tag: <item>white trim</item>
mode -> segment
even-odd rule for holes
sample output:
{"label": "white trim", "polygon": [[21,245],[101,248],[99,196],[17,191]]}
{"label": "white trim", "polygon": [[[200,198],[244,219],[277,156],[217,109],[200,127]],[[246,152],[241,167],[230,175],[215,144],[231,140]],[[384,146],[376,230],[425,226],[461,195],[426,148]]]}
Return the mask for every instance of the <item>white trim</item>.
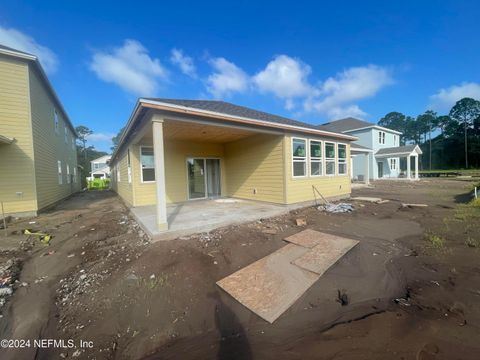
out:
{"label": "white trim", "polygon": [[[315,178],[324,176],[324,151],[323,146],[324,140],[308,139],[308,153],[309,173],[309,177]],[[311,147],[311,143],[312,141],[320,143],[321,152],[321,156],[319,157],[315,157],[315,159],[316,160],[312,161]],[[312,169],[312,165],[311,167],[312,162],[319,163],[320,163],[321,167],[321,173],[318,175],[314,175],[311,173]]]}
{"label": "white trim", "polygon": [[[347,148],[348,148],[347,144],[343,143],[336,143],[336,147],[337,147],[336,151],[337,167],[336,172],[338,177],[339,176],[348,176],[348,170],[349,166],[348,163]],[[344,145],[345,147],[345,158],[342,160],[346,161],[344,162],[345,166],[345,173],[340,173],[339,170],[340,159],[339,154],[339,148],[338,150],[339,145]]]}
{"label": "white trim", "polygon": [[346,130],[342,132],[344,133],[348,133],[356,131],[368,129],[373,128],[384,131],[393,133],[398,135],[402,135],[403,133],[398,131],[387,128],[377,125],[373,124],[373,125],[363,127],[352,129]]}
{"label": "white trim", "polygon": [[15,140],[14,138],[10,138],[6,136],[0,135],[0,143],[6,144],[10,144]]}
{"label": "white trim", "polygon": [[[336,142],[324,141],[325,147],[324,157],[325,159],[325,176],[332,177],[338,176],[337,175],[337,150],[337,144]],[[335,153],[333,158],[331,158],[327,158],[327,154],[326,149],[327,144],[333,144]],[[327,174],[327,162],[332,162],[332,159],[333,159],[334,165],[334,173],[332,174]]]}
{"label": "white trim", "polygon": [[[142,156],[142,148],[148,148],[152,149],[152,152],[155,159],[155,155],[153,146],[149,146],[143,145],[141,146],[139,146],[139,157],[140,173],[141,183],[145,184],[154,183],[156,182],[156,179],[152,181],[144,181],[143,178]],[[155,162],[153,168],[146,168],[149,169],[155,169]]]}
{"label": "white trim", "polygon": [[[308,162],[309,156],[307,146],[308,148],[308,139],[306,138],[295,137],[291,137],[291,160],[290,158],[291,164],[291,178],[294,179],[298,179],[307,178],[309,173],[309,169]],[[302,162],[302,160],[294,160],[293,146],[294,140],[300,140],[305,142],[305,154],[304,159],[305,157],[304,163],[305,161],[305,175],[294,175],[294,163],[297,162]],[[297,158],[301,158],[300,156],[296,156]]]}

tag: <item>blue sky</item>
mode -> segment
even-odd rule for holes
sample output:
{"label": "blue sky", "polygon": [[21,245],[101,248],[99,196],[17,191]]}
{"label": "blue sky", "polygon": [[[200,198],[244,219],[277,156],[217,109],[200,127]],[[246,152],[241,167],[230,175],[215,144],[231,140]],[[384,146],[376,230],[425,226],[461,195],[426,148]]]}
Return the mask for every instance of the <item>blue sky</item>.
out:
{"label": "blue sky", "polygon": [[74,124],[88,126],[96,133],[89,142],[102,150],[109,150],[110,138],[125,124],[138,96],[155,97],[220,99],[316,124],[350,115],[374,122],[390,111],[399,111],[409,115],[416,115],[431,107],[441,113],[447,112],[454,102],[464,96],[480,98],[480,51],[478,18],[480,3],[473,1],[400,1],[327,2],[231,1],[152,2],[66,1],[12,1],[0,2],[0,43],[38,55]]}

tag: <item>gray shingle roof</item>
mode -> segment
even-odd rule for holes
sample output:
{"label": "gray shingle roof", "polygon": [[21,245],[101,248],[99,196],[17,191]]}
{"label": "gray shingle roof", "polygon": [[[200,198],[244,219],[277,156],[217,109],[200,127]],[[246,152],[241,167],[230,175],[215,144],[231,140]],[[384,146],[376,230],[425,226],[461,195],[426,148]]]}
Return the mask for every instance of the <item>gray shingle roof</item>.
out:
{"label": "gray shingle roof", "polygon": [[396,147],[383,148],[378,150],[375,155],[384,155],[402,153],[410,153],[414,151],[414,149],[418,146],[415,144],[411,144],[413,145],[408,145]]}
{"label": "gray shingle roof", "polygon": [[318,130],[330,131],[332,130],[319,129],[317,125],[313,125],[284,117],[268,113],[222,101],[206,100],[188,100],[176,99],[154,98],[144,98],[147,100],[151,100],[185,107],[215,112],[233,116],[243,117],[258,120],[294,126],[296,126]]}
{"label": "gray shingle roof", "polygon": [[375,124],[355,118],[349,117],[347,118],[341,119],[333,121],[317,126],[321,130],[336,132],[342,132],[355,129],[363,128],[369,126],[374,126]]}
{"label": "gray shingle roof", "polygon": [[363,146],[354,142],[351,144],[351,148],[363,149],[368,150],[372,150],[372,149],[365,146]]}

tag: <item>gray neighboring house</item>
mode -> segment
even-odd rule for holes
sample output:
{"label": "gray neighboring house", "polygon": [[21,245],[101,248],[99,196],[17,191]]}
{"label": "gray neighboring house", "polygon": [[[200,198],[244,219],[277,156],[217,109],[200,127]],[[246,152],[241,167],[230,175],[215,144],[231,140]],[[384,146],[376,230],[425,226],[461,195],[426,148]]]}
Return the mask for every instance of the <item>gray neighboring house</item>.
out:
{"label": "gray neighboring house", "polygon": [[351,144],[351,171],[352,180],[369,182],[369,180],[400,178],[411,180],[418,179],[418,168],[419,156],[422,152],[419,146],[415,144],[400,146],[402,133],[394,130],[390,129],[365,121],[349,117],[349,118],[332,121],[318,126],[320,129],[328,131],[342,133],[355,136],[359,139]]}

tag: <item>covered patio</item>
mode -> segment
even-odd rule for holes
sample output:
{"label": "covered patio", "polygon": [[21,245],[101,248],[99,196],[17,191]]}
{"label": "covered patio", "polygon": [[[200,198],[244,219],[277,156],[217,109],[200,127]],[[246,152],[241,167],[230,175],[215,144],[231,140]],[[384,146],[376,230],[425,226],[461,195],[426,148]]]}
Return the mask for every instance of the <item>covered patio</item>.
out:
{"label": "covered patio", "polygon": [[[367,147],[354,143],[353,143],[350,150],[351,152],[351,174],[352,182],[358,182],[363,183],[366,185],[370,185],[370,158],[372,153],[373,155],[373,150]],[[353,161],[358,157],[363,157],[363,161]],[[355,176],[354,173],[359,174]]]}
{"label": "covered patio", "polygon": [[157,217],[156,206],[152,205],[136,207],[131,208],[131,212],[144,231],[154,240],[169,240],[202,232],[207,232],[219,227],[267,218],[284,214],[294,209],[304,206],[304,204],[286,205],[279,205],[248,200],[229,198],[221,198],[217,199],[212,199],[192,201],[167,205],[167,220],[169,225],[168,230],[160,231],[157,225]]}
{"label": "covered patio", "polygon": [[[406,174],[401,171],[401,175],[399,178],[403,178],[409,180],[419,180],[419,156],[423,153],[418,145],[406,145],[404,146],[379,149],[375,154],[375,159],[387,159],[396,161],[396,159],[406,159]],[[414,164],[413,177],[412,175],[412,156],[414,160]],[[400,163],[399,162],[400,170],[403,170]]]}

